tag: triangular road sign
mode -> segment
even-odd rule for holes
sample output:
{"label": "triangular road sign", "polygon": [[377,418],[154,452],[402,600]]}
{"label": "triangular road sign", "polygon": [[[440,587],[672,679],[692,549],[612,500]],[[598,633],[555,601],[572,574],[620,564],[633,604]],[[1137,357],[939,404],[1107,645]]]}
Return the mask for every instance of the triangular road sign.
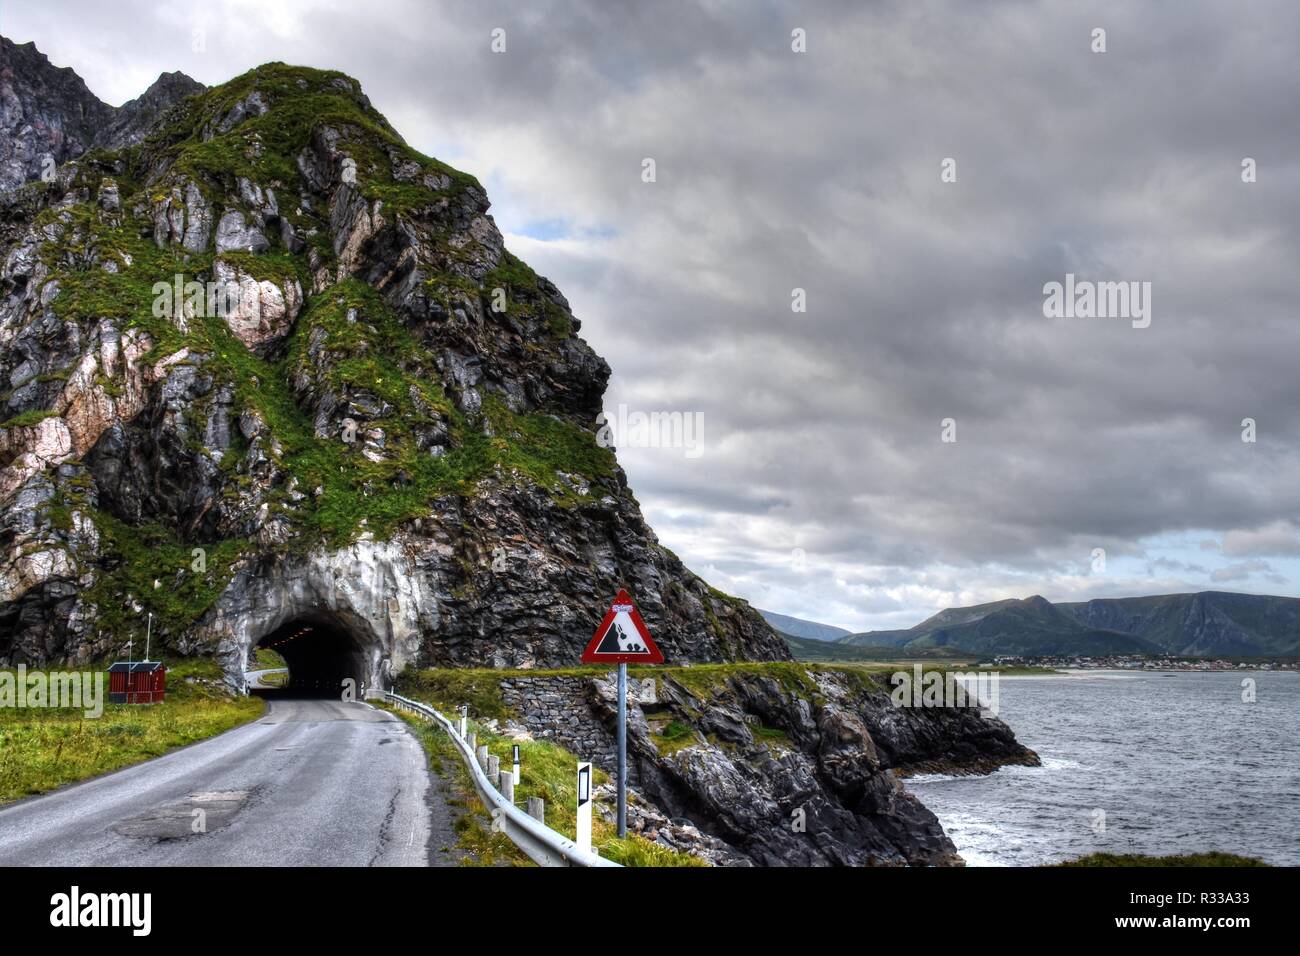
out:
{"label": "triangular road sign", "polygon": [[653,641],[634,603],[625,589],[621,589],[580,658],[583,663],[623,663],[656,664],[663,663],[664,657]]}

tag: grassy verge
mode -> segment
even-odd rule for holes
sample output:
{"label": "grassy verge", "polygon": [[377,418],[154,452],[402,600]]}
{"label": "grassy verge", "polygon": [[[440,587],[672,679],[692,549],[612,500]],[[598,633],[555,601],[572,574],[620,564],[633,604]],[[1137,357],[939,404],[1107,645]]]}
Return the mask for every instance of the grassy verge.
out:
{"label": "grassy verge", "polygon": [[[546,740],[517,741],[492,731],[471,718],[469,729],[477,735],[477,744],[487,746],[490,754],[497,756],[503,768],[511,765],[513,744],[519,743],[521,754],[520,784],[515,789],[516,804],[524,808],[530,796],[540,796],[545,802],[545,824],[570,839],[576,837],[576,757],[561,746]],[[481,714],[473,702],[478,700],[490,712],[484,719],[510,716],[495,689],[504,673],[499,671],[421,671],[402,693],[431,704],[445,714],[452,715],[459,701],[469,700],[471,713]],[[597,811],[593,816],[592,847],[603,857],[628,866],[702,866],[708,864],[696,857],[632,835],[619,840],[614,824],[605,821]],[[436,753],[457,763],[479,818],[478,827],[490,828],[490,820],[445,730],[404,714],[409,721],[423,725],[421,738],[432,756]],[[485,849],[489,856],[501,859],[503,855],[491,843],[484,847],[482,835],[473,832],[469,823],[462,835],[462,846]],[[608,782],[608,775],[596,768],[595,787]],[[440,689],[446,697],[430,691]]]}
{"label": "grassy verge", "polygon": [[223,732],[260,716],[265,703],[257,698],[230,697],[221,687],[221,671],[214,661],[169,661],[166,702],[150,705],[105,704],[101,717],[86,718],[82,709],[25,708],[0,707],[0,804],[38,794],[155,757],[179,747]]}
{"label": "grassy verge", "polygon": [[1263,867],[1269,865],[1257,859],[1215,851],[1184,855],[1151,856],[1135,854],[1095,853],[1056,865],[1062,867]]}
{"label": "grassy verge", "polygon": [[449,783],[448,802],[455,812],[454,829],[458,836],[457,849],[462,850],[461,866],[529,866],[534,865],[504,834],[491,829],[491,817],[474,786],[470,774],[448,734],[438,724],[376,700],[375,705],[392,712],[409,724],[429,757],[431,769]]}

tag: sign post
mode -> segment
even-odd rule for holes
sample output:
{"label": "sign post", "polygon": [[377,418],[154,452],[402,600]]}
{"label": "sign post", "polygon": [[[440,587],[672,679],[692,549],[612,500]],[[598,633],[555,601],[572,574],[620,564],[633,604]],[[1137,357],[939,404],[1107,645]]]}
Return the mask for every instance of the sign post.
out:
{"label": "sign post", "polygon": [[620,662],[617,666],[617,690],[618,706],[617,735],[617,834],[620,839],[626,836],[626,789],[627,777],[626,754],[626,716],[627,664]]}
{"label": "sign post", "polygon": [[618,837],[626,837],[626,799],[627,765],[626,753],[627,663],[661,664],[665,659],[652,639],[631,597],[625,589],[621,589],[580,658],[583,663],[600,664],[617,663],[618,710],[617,725],[617,815]]}

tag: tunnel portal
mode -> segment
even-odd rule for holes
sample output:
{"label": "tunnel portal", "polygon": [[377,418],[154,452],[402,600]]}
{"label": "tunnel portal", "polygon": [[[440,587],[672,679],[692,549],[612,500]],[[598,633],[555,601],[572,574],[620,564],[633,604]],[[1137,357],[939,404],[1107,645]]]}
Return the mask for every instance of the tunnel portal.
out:
{"label": "tunnel portal", "polygon": [[354,699],[362,699],[365,689],[366,677],[370,672],[369,662],[362,643],[336,622],[323,619],[297,618],[280,626],[258,641],[257,646],[275,651],[284,658],[289,671],[289,678],[281,692],[293,695],[340,699],[350,690]]}

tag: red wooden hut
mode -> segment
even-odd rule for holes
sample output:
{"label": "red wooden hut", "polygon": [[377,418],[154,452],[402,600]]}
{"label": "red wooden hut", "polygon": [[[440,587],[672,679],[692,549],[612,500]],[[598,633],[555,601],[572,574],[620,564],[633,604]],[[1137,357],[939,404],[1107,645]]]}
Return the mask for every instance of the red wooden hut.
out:
{"label": "red wooden hut", "polygon": [[165,695],[166,667],[160,662],[141,661],[143,662],[116,662],[109,667],[109,702],[133,704],[163,702]]}

